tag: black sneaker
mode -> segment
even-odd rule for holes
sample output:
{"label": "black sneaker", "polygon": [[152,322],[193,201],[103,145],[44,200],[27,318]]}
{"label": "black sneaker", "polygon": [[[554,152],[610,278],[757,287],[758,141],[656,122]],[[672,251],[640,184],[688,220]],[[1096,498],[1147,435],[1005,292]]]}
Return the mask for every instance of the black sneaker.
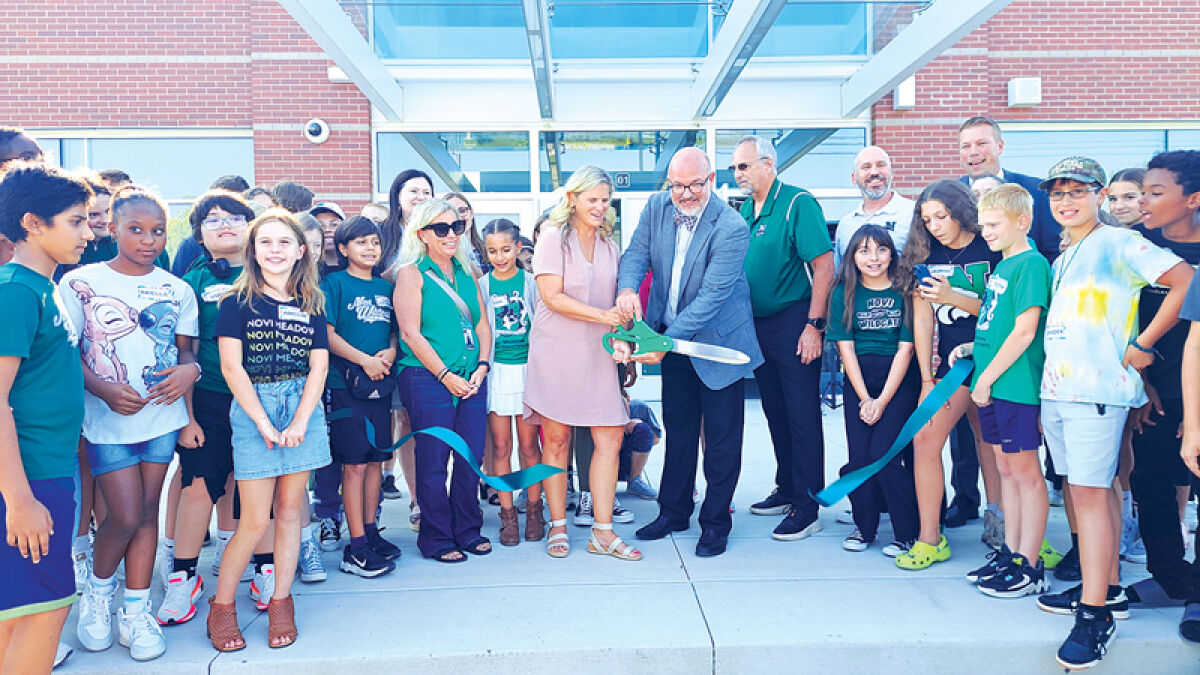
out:
{"label": "black sneaker", "polygon": [[400,558],[402,554],[401,549],[382,537],[378,529],[366,535],[369,547],[386,560],[394,560]]}
{"label": "black sneaker", "polygon": [[340,563],[340,571],[366,578],[373,578],[388,573],[395,569],[395,563],[379,555],[370,545],[361,546],[353,551],[348,543],[344,548],[342,559]]}
{"label": "black sneaker", "polygon": [[[1046,612],[1063,615],[1067,615],[1075,613],[1081,597],[1082,589],[1082,583],[1059,593],[1040,595],[1037,600],[1038,607]],[[1130,615],[1128,601],[1123,589],[1119,586],[1109,586],[1106,597],[1106,607],[1115,619],[1128,619]]]}
{"label": "black sneaker", "polygon": [[791,507],[791,501],[780,494],[779,488],[775,488],[767,498],[750,506],[750,513],[757,515],[778,515],[787,513]]}
{"label": "black sneaker", "polygon": [[398,499],[402,497],[401,491],[397,488],[394,475],[388,475],[383,477],[381,484],[381,493],[385,499]]}
{"label": "black sneaker", "polygon": [[1003,567],[1007,564],[1011,556],[1011,552],[1005,544],[1000,550],[992,549],[987,553],[985,564],[980,567],[970,571],[966,574],[966,578],[969,582],[977,584],[992,577]]}
{"label": "black sneaker", "polygon": [[1078,549],[1073,546],[1058,564],[1053,571],[1054,577],[1060,580],[1067,581],[1081,581],[1082,577]]}
{"label": "black sneaker", "polygon": [[1013,598],[1033,594],[1041,593],[1048,590],[1048,582],[1045,578],[1045,572],[1040,560],[1037,567],[1030,566],[1024,557],[1018,555],[1010,557],[1010,563],[998,571],[990,578],[980,581],[978,590],[987,595],[999,598]]}
{"label": "black sneaker", "polygon": [[784,541],[801,540],[817,532],[821,531],[822,527],[815,511],[811,513],[803,512],[793,507],[772,533],[773,538]]}
{"label": "black sneaker", "polygon": [[1077,613],[1074,627],[1058,651],[1056,660],[1062,666],[1070,670],[1079,670],[1093,667],[1103,658],[1109,645],[1115,636],[1116,624],[1109,612],[1092,608],[1085,608]]}

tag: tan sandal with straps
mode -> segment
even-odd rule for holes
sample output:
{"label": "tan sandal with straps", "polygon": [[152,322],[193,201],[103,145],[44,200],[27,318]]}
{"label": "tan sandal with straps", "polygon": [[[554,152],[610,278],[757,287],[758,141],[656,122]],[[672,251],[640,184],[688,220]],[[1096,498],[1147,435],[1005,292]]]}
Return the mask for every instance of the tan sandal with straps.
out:
{"label": "tan sandal with straps", "polygon": [[[246,647],[246,643],[238,624],[235,603],[218,603],[210,599],[207,620],[207,633],[213,647],[220,652],[229,652],[238,651]],[[230,647],[231,642],[236,646]]]}
{"label": "tan sandal with straps", "polygon": [[[558,558],[564,558],[568,556],[570,552],[569,535],[565,531],[560,533],[550,535],[547,541],[547,552],[551,557]],[[561,527],[566,527],[568,520],[564,518],[559,520],[552,520],[549,524],[550,528]]]}
{"label": "tan sandal with straps", "polygon": [[291,594],[282,600],[271,599],[268,606],[268,646],[272,648],[281,648],[289,646],[294,643],[298,635],[294,619],[294,606]]}
{"label": "tan sandal with straps", "polygon": [[588,553],[611,556],[622,560],[637,561],[642,559],[642,553],[626,543],[619,537],[615,536],[608,546],[603,546],[596,538],[596,531],[613,531],[612,523],[594,523],[592,527],[593,532],[588,543]]}

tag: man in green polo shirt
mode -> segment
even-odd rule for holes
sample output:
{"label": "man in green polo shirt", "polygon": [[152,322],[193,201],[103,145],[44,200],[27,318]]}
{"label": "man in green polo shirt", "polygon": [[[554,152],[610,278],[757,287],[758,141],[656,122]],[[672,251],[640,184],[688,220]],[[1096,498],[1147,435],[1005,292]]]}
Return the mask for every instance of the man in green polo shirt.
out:
{"label": "man in green polo shirt", "polygon": [[765,499],[751,506],[751,512],[760,515],[787,514],[771,535],[778,540],[799,540],[821,530],[817,503],[810,497],[823,487],[823,439],[819,395],[822,341],[826,323],[827,301],[834,274],[832,248],[822,209],[810,192],[778,181],[775,148],[768,139],[747,135],[736,144],[731,169],[740,189],[749,196],[740,209],[750,228],[750,243],[745,262],[756,332],[766,362],[754,371],[777,460],[776,489]]}

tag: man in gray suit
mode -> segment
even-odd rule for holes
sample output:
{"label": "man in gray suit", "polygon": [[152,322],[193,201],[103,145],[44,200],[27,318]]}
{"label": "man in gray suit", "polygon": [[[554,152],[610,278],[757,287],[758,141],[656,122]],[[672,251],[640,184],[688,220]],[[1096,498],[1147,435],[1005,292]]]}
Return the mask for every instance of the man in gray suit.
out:
{"label": "man in gray suit", "polygon": [[732,524],[729,509],[740,472],[744,415],[744,381],[763,360],[752,321],[749,290],[743,268],[750,235],[742,217],[711,193],[714,175],[709,158],[697,147],[681,149],[672,159],[667,174],[670,190],[651,196],[619,266],[617,307],[628,319],[641,312],[637,290],[648,270],[653,274],[645,322],[669,337],[729,347],[749,355],[749,364],[730,365],[672,353],[657,352],[633,358],[640,363],[662,363],[663,413],[666,447],[659,497],[660,516],[636,533],[638,539],[655,540],[689,528],[702,422],[705,441],[704,471],[708,489],[698,517],[702,532],[695,551],[699,557],[723,554]]}

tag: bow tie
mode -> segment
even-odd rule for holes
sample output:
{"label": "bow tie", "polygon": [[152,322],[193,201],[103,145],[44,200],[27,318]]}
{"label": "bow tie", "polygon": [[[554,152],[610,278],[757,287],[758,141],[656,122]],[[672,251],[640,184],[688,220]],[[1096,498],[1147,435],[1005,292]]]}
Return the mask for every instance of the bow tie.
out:
{"label": "bow tie", "polygon": [[674,223],[677,227],[682,226],[686,227],[689,231],[693,231],[698,222],[698,216],[688,216],[676,209],[674,213]]}

